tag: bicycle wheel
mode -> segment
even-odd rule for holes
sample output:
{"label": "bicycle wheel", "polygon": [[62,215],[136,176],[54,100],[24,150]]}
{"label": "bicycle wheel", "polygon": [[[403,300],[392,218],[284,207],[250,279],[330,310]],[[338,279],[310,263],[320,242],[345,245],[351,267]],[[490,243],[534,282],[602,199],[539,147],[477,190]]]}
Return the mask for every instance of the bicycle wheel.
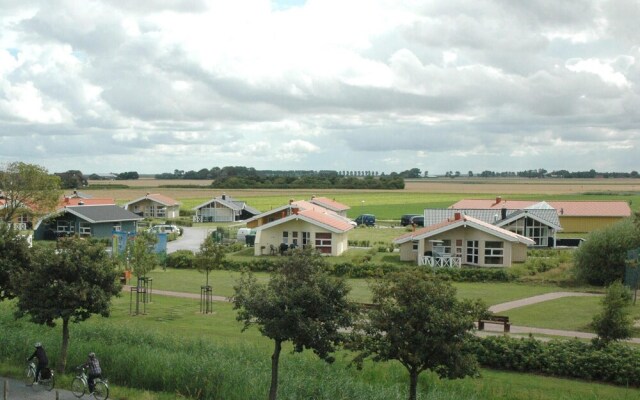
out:
{"label": "bicycle wheel", "polygon": [[35,372],[31,367],[27,366],[25,370],[25,376],[24,380],[25,384],[29,385],[33,384],[34,380]]}
{"label": "bicycle wheel", "polygon": [[43,387],[48,391],[50,391],[53,389],[55,382],[55,378],[53,373],[49,379],[41,380],[40,382]]}
{"label": "bicycle wheel", "polygon": [[99,400],[106,400],[108,397],[109,393],[109,389],[106,383],[100,380],[96,380],[95,382],[94,393],[94,397]]}
{"label": "bicycle wheel", "polygon": [[74,395],[74,396],[79,397],[78,398],[83,396],[85,392],[86,388],[84,381],[80,378],[79,377],[75,377],[72,382],[71,386],[71,390]]}

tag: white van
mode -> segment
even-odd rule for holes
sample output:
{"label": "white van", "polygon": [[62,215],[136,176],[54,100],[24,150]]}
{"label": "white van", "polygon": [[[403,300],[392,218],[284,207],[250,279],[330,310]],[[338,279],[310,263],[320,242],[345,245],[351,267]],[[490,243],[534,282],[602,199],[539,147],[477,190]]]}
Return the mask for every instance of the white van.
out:
{"label": "white van", "polygon": [[245,243],[245,240],[246,236],[252,233],[252,230],[249,228],[239,228],[237,234],[237,240],[240,242]]}

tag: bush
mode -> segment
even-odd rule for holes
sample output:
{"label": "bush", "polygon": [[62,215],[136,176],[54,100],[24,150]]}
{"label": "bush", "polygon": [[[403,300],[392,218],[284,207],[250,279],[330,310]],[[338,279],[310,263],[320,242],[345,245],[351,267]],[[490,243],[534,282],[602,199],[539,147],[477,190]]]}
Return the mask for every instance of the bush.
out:
{"label": "bush", "polygon": [[174,252],[167,255],[166,260],[166,266],[170,268],[183,269],[191,269],[195,268],[195,257],[194,253],[189,250],[178,250]]}
{"label": "bush", "polygon": [[640,235],[630,218],[603,229],[592,232],[587,239],[576,251],[574,255],[576,278],[590,284],[603,286],[623,279],[626,255],[627,251],[640,246]]}
{"label": "bush", "polygon": [[576,340],[553,340],[546,343],[532,338],[524,339],[511,338],[504,336],[492,336],[484,338],[474,338],[469,344],[474,347],[477,358],[481,365],[491,368],[505,370],[511,370],[530,373],[539,373],[553,376],[573,378],[611,383],[621,385],[640,386],[640,349],[619,343],[613,343],[600,347]]}

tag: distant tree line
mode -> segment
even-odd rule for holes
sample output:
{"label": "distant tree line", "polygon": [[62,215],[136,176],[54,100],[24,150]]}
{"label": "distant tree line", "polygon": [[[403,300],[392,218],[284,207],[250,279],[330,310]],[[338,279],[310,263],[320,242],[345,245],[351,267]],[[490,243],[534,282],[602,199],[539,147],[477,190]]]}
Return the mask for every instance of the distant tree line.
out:
{"label": "distant tree line", "polygon": [[215,179],[210,186],[216,188],[240,189],[245,188],[285,189],[290,188],[317,188],[368,189],[404,189],[405,186],[404,179],[397,174],[391,174],[377,177],[369,176],[362,178],[351,176],[302,176],[298,177],[288,176],[275,176],[271,177],[259,176],[247,176],[243,177],[235,176]]}
{"label": "distant tree line", "polygon": [[[514,172],[516,171],[502,171],[500,172],[487,170],[475,175],[481,177],[515,177],[538,178],[640,178],[638,171],[624,172],[598,172],[593,169],[586,171],[579,171],[571,172],[567,170],[555,170],[550,172],[545,169],[541,168]],[[469,170],[469,176],[474,176],[473,172]]]}

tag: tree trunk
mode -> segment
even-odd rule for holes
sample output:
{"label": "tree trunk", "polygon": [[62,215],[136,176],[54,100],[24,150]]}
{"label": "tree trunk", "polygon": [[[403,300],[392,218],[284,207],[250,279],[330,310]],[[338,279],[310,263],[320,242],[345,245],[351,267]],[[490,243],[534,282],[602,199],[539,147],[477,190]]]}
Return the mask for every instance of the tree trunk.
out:
{"label": "tree trunk", "polygon": [[56,370],[60,374],[64,373],[66,365],[68,351],[69,337],[69,317],[63,317],[62,332],[62,344],[59,359]]}
{"label": "tree trunk", "polygon": [[269,400],[276,400],[277,397],[278,381],[279,356],[281,351],[282,344],[280,340],[275,340],[275,344],[274,351],[271,358],[272,360],[272,365],[271,384],[269,394]]}
{"label": "tree trunk", "polygon": [[417,370],[413,369],[409,370],[410,376],[410,381],[409,396],[409,400],[416,400],[417,396],[417,388],[418,374]]}

